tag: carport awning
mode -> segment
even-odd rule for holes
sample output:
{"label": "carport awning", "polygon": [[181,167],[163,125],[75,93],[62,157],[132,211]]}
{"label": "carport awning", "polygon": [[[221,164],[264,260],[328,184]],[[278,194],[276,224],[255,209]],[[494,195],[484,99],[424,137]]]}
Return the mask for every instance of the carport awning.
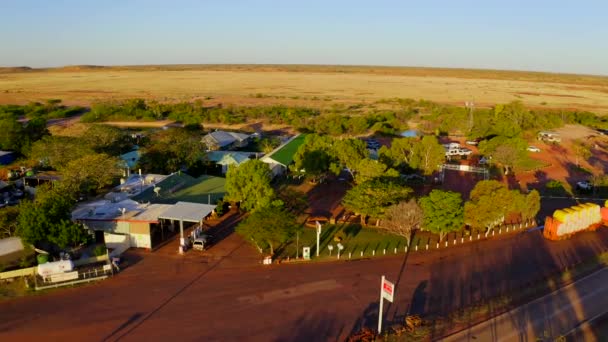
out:
{"label": "carport awning", "polygon": [[179,202],[169,208],[160,215],[158,219],[163,219],[198,223],[196,222],[200,222],[214,210],[216,206],[214,205],[193,203],[189,202]]}

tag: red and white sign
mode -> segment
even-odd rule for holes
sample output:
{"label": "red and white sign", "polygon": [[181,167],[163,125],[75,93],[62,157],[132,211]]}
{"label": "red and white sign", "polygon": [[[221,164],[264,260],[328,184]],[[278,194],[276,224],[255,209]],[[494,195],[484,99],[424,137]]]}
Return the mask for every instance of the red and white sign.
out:
{"label": "red and white sign", "polygon": [[383,279],[381,291],[382,293],[382,297],[387,300],[391,302],[393,302],[394,290],[394,284],[389,281],[385,279]]}

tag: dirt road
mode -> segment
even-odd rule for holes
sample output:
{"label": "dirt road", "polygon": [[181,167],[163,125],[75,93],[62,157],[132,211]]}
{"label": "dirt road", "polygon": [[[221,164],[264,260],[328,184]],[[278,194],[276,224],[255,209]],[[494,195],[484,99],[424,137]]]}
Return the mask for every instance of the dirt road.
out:
{"label": "dirt road", "polygon": [[[538,232],[522,233],[479,243],[472,243],[431,252],[349,262],[300,264],[260,265],[257,253],[236,235],[230,235],[207,253],[177,257],[172,245],[167,245],[168,250],[150,253],[128,251],[127,258],[132,265],[112,279],[85,286],[59,290],[0,303],[0,340],[14,341],[40,340],[41,335],[50,340],[75,341],[157,340],[254,341],[340,341],[362,326],[375,326],[378,312],[378,288],[381,274],[396,283],[395,303],[385,306],[385,328],[401,321],[406,313],[444,313],[487,297],[542,281],[546,275],[583,260],[608,249],[608,228],[594,233],[583,233],[565,242],[548,242]],[[443,333],[435,330],[434,337]]]}

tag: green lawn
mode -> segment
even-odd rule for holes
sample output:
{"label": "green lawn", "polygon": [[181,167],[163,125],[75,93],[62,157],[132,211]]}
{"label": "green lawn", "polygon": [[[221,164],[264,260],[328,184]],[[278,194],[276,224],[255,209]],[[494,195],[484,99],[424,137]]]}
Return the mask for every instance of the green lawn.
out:
{"label": "green lawn", "polygon": [[[320,258],[325,259],[329,258],[329,250],[327,247],[331,244],[334,248],[331,254],[334,259],[337,255],[337,245],[338,241],[334,240],[334,236],[341,236],[344,249],[341,253],[341,258],[348,258],[350,252],[352,259],[364,257],[379,256],[383,255],[385,248],[387,255],[394,254],[396,247],[398,253],[405,253],[406,239],[402,237],[387,233],[381,230],[373,228],[361,228],[361,226],[356,224],[350,224],[348,225],[327,225],[323,227],[320,242]],[[314,258],[316,254],[316,229],[305,227],[299,238],[299,255],[302,256],[302,247],[307,246],[311,247],[311,256]],[[280,258],[294,258],[296,255],[296,242],[294,238],[294,241],[285,247],[280,253]]]}
{"label": "green lawn", "polygon": [[160,197],[155,194],[151,188],[132,198],[137,201],[172,204],[181,201],[207,204],[209,200],[212,205],[224,196],[225,192],[225,178],[205,175],[198,178],[194,178],[184,173],[178,173],[171,176],[156,185],[161,188]]}
{"label": "green lawn", "polygon": [[[348,259],[350,254],[351,259],[375,257],[395,254],[395,248],[397,254],[405,254],[406,239],[373,227],[362,227],[357,224],[345,224],[343,225],[327,225],[323,227],[320,242],[320,252],[319,259],[329,260],[330,256],[327,246],[331,244],[334,248],[330,258],[334,260],[337,256],[337,243],[334,239],[335,236],[341,236],[344,249],[341,253],[341,259]],[[411,241],[410,252],[422,251],[446,248],[446,241],[449,247],[458,244],[469,242],[469,237],[465,231],[448,234],[443,241],[439,242],[439,236],[428,232],[416,232]],[[302,247],[307,246],[311,247],[311,258],[316,259],[316,229],[305,227],[303,231],[299,236],[299,244],[295,239],[282,249],[277,251],[277,256],[282,259],[296,257],[296,245],[299,245],[299,257],[302,257]],[[472,240],[477,240],[477,234],[475,233]],[[483,234],[479,236],[484,239]]]}

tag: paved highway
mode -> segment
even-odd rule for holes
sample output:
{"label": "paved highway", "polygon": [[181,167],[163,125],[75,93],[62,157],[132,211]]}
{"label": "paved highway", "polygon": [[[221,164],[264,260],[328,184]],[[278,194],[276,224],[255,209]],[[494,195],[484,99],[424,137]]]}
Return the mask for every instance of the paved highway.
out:
{"label": "paved highway", "polygon": [[[443,342],[488,341],[529,341],[548,340],[553,341],[566,335],[582,322],[591,319],[604,313],[608,310],[608,289],[605,285],[608,281],[608,268],[604,268],[561,289],[473,327],[444,339]],[[587,335],[584,340],[589,341],[600,340],[601,336],[591,336]]]}

